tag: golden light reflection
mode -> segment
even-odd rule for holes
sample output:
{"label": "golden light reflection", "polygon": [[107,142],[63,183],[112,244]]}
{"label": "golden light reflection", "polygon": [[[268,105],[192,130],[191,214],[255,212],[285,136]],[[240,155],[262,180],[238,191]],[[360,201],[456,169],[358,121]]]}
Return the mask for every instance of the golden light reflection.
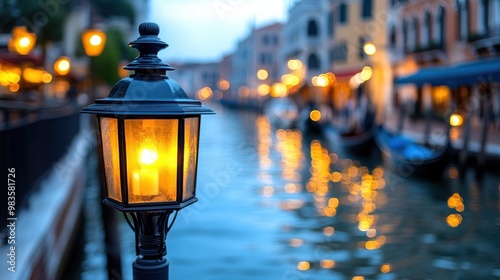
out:
{"label": "golden light reflection", "polygon": [[292,183],[287,183],[284,188],[286,193],[292,194],[295,193],[299,193],[301,190],[302,189],[300,185]]}
{"label": "golden light reflection", "polygon": [[326,269],[330,269],[334,267],[335,267],[335,262],[333,260],[329,259],[324,259],[320,261],[320,267]]}
{"label": "golden light reflection", "polygon": [[321,118],[321,112],[318,110],[312,110],[310,113],[310,119],[315,122],[319,121]]}
{"label": "golden light reflection", "polygon": [[292,247],[299,247],[303,245],[304,241],[302,239],[296,238],[294,238],[290,240],[289,245]]}
{"label": "golden light reflection", "polygon": [[376,47],[373,43],[369,42],[365,44],[364,43],[363,50],[367,55],[371,56],[375,54],[376,52]]}
{"label": "golden light reflection", "polygon": [[449,168],[448,173],[448,177],[451,179],[457,179],[459,175],[459,172],[457,168],[453,166]]}
{"label": "golden light reflection", "polygon": [[354,280],[364,280],[364,277],[362,276],[355,276],[351,279]]}
{"label": "golden light reflection", "polygon": [[325,227],[323,230],[323,234],[326,236],[331,236],[333,235],[335,231],[333,227],[331,226],[327,226],[329,227]]}
{"label": "golden light reflection", "polygon": [[375,237],[377,232],[376,229],[370,229],[366,231],[366,236],[370,238],[374,238]]}
{"label": "golden light reflection", "polygon": [[309,270],[310,268],[311,267],[309,262],[306,261],[302,261],[297,264],[297,269],[303,271]]}
{"label": "golden light reflection", "polygon": [[197,91],[197,96],[199,100],[206,100],[212,97],[213,96],[213,92],[211,88],[209,87],[203,87],[203,88]]}
{"label": "golden light reflection", "polygon": [[261,194],[266,197],[271,197],[274,193],[274,188],[271,186],[266,186],[261,189]]}
{"label": "golden light reflection", "polygon": [[447,203],[449,208],[454,209],[459,212],[463,212],[465,207],[463,203],[463,199],[462,198],[458,193],[454,193],[453,195],[449,197]]}
{"label": "golden light reflection", "polygon": [[284,210],[291,211],[299,209],[303,207],[305,203],[303,200],[297,199],[293,199],[291,200],[281,201],[279,205],[280,205],[280,208]]}
{"label": "golden light reflection", "polygon": [[390,264],[383,264],[380,269],[381,272],[383,273],[387,273],[391,272],[392,268]]}
{"label": "golden light reflection", "polygon": [[459,214],[451,214],[446,217],[447,224],[451,227],[458,227],[461,223],[463,219],[461,215]]}

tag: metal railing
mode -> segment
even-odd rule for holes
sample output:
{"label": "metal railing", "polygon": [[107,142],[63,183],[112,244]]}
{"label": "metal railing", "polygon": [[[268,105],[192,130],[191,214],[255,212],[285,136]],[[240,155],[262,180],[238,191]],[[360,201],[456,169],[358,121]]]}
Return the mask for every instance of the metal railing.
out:
{"label": "metal railing", "polygon": [[23,208],[29,208],[29,196],[36,192],[42,180],[54,164],[58,160],[66,153],[70,144],[80,128],[80,116],[78,107],[68,103],[61,103],[49,105],[43,104],[30,104],[22,102],[0,101],[0,113],[2,121],[0,125],[0,172],[1,176],[0,197],[0,236],[3,242],[7,242],[6,228],[8,215],[7,206],[8,169],[15,168],[15,211],[16,217]]}

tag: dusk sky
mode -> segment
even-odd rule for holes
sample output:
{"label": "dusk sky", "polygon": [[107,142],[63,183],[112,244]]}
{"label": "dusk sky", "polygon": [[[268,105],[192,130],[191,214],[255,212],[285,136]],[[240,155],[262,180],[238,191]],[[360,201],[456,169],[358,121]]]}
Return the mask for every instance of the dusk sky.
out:
{"label": "dusk sky", "polygon": [[160,52],[160,56],[166,63],[179,62],[202,62],[215,61],[234,50],[237,42],[247,36],[253,23],[258,27],[279,21],[283,22],[286,17],[286,7],[289,0],[189,0],[177,1],[151,0],[148,20],[158,23],[160,27],[160,38],[169,44],[168,48]]}

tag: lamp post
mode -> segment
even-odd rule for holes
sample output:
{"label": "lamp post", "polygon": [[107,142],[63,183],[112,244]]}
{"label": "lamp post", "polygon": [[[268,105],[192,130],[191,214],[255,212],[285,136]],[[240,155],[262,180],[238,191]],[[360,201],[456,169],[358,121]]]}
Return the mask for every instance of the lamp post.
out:
{"label": "lamp post", "polygon": [[106,33],[100,29],[94,28],[89,28],[82,33],[82,42],[86,56],[93,57],[101,55],[105,46],[106,40]]}
{"label": "lamp post", "polygon": [[[196,202],[196,181],[200,120],[202,114],[213,114],[214,112],[202,105],[200,101],[189,99],[178,83],[166,76],[166,71],[174,70],[171,66],[162,62],[157,56],[158,51],[169,46],[158,38],[159,28],[157,24],[146,22],[139,26],[140,37],[129,45],[139,50],[139,56],[124,68],[135,73],[119,81],[112,89],[108,97],[97,101],[83,109],[82,113],[96,114],[99,124],[106,185],[106,196],[103,203],[122,212],[135,234],[137,260],[133,264],[134,279],[168,279],[168,262],[164,257],[166,253],[165,240],[179,210]],[[174,211],[175,213],[169,224],[169,218]]]}
{"label": "lamp post", "polygon": [[29,32],[25,26],[16,26],[12,31],[12,36],[8,43],[8,47],[9,51],[17,53],[20,55],[28,55],[34,47],[36,43],[37,38],[35,33]]}

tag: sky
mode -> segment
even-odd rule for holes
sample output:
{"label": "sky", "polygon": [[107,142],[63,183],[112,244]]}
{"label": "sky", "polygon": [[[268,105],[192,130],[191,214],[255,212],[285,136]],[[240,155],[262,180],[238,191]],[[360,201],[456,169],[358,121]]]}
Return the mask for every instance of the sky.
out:
{"label": "sky", "polygon": [[276,22],[284,22],[286,15],[286,4],[291,0],[166,0],[150,0],[150,8],[147,20],[155,22],[161,27],[159,37],[170,46],[158,54],[166,63],[183,62],[206,62],[217,61],[234,50],[238,41],[244,38],[248,35],[253,24],[258,28]]}

